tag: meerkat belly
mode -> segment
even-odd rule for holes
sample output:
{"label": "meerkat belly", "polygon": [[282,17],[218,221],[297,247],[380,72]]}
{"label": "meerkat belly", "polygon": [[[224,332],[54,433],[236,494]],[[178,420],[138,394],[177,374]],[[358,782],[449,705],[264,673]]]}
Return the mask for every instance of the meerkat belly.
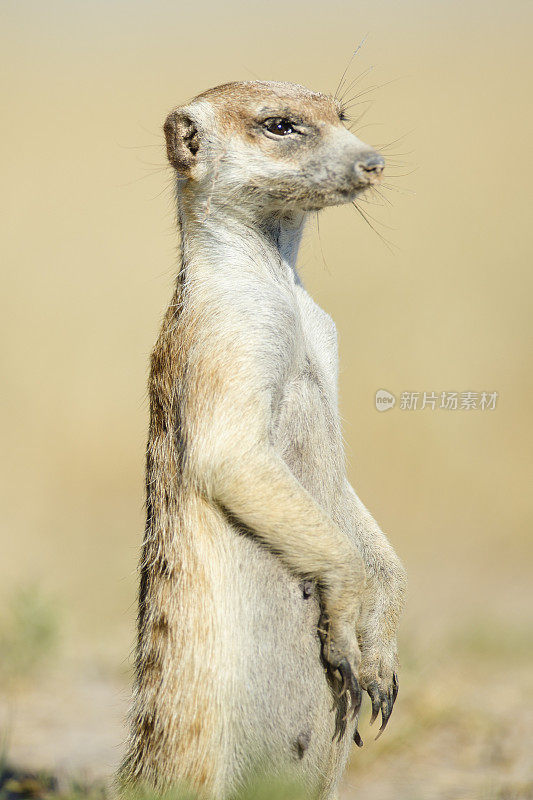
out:
{"label": "meerkat belly", "polygon": [[[283,764],[317,787],[339,769],[346,743],[333,743],[334,719],[332,696],[320,657],[320,643],[317,630],[320,613],[318,594],[315,586],[290,572],[277,555],[268,551],[254,535],[228,524],[225,530],[228,578],[237,590],[231,595],[234,608],[231,614],[235,639],[230,649],[234,663],[232,684],[235,697],[231,739],[235,748],[228,755],[231,773],[238,774],[242,767],[253,768],[254,756],[267,764]],[[305,358],[302,373],[285,385],[271,435],[273,443],[293,473],[324,508],[331,508],[343,467],[341,440],[335,411],[309,361]]]}
{"label": "meerkat belly", "polygon": [[320,787],[326,777],[331,779],[330,769],[337,770],[340,755],[347,743],[333,742],[334,726],[333,699],[320,658],[320,643],[317,630],[320,613],[318,594],[315,586],[290,572],[276,554],[271,553],[252,535],[228,524],[223,532],[227,580],[234,588],[230,598],[225,597],[224,637],[229,633],[232,639],[227,641],[227,667],[232,676],[228,689],[232,698],[227,705],[231,711],[226,732],[228,747],[226,752],[227,774],[237,781],[256,768],[274,769],[298,775],[311,786]]}

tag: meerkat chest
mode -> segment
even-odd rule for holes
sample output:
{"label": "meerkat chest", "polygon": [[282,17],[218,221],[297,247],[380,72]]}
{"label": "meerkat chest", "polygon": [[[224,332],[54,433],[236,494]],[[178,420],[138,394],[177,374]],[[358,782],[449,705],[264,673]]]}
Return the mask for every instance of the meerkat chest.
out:
{"label": "meerkat chest", "polygon": [[314,371],[314,380],[320,380],[324,386],[333,397],[333,401],[336,408],[337,394],[338,360],[337,333],[335,325],[332,319],[311,297],[303,288],[299,287],[297,291],[297,302],[302,327],[304,358],[305,362],[309,362]]}
{"label": "meerkat chest", "polygon": [[291,369],[291,375],[283,387],[275,422],[275,443],[288,466],[310,492],[328,507],[344,471],[343,449],[337,403],[337,336],[333,321],[312,299],[305,290],[298,288],[297,299],[300,322],[295,349],[295,361]]}

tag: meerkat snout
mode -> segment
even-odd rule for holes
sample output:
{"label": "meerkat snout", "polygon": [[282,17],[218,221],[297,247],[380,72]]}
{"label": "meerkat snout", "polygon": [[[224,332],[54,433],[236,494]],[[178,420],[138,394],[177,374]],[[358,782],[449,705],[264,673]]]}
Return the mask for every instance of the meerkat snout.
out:
{"label": "meerkat snout", "polygon": [[380,182],[385,165],[385,159],[373,150],[369,150],[356,162],[355,167],[356,174],[359,179],[367,182],[372,185]]}
{"label": "meerkat snout", "polygon": [[169,161],[175,169],[182,189],[192,201],[202,198],[212,215],[221,208],[260,214],[315,210],[352,201],[359,193],[380,180],[384,167],[384,159],[345,127],[339,103],[331,97],[290,83],[252,81],[225,84],[200,94],[187,106],[177,109],[168,116],[164,127]]}

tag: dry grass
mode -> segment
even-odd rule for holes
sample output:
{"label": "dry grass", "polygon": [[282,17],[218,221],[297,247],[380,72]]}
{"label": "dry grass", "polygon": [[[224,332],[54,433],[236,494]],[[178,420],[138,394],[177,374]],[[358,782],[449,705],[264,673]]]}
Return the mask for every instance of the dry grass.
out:
{"label": "dry grass", "polygon": [[57,651],[60,625],[58,611],[51,599],[43,595],[39,588],[32,584],[21,588],[12,596],[0,619],[0,686],[4,691],[25,680],[29,680],[46,665]]}

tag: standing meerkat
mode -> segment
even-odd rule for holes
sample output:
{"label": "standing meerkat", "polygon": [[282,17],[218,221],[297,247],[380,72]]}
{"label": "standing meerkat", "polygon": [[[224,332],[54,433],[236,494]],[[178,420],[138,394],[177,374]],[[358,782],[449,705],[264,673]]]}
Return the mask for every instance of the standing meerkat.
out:
{"label": "standing meerkat", "polygon": [[347,481],[337,398],[337,343],[334,323],[304,289],[296,271],[297,252],[307,212],[347,202],[380,179],[385,161],[344,127],[339,106],[332,98],[286,82],[234,82],[209,90],[169,115],[164,126],[169,160],[175,171],[182,256],[175,291],[152,356],[149,384],[150,420],[147,454],[147,524],[141,559],[136,674],[129,742],[119,776],[123,785],[146,785],[161,790],[183,783],[208,798],[227,799],[257,772],[291,774],[306,785],[309,798],[334,799],[352,739],[362,745],[356,726],[363,689],[371,696],[374,719],[381,710],[383,731],[398,692],[396,632],[405,590],[405,572],[387,539]]}

